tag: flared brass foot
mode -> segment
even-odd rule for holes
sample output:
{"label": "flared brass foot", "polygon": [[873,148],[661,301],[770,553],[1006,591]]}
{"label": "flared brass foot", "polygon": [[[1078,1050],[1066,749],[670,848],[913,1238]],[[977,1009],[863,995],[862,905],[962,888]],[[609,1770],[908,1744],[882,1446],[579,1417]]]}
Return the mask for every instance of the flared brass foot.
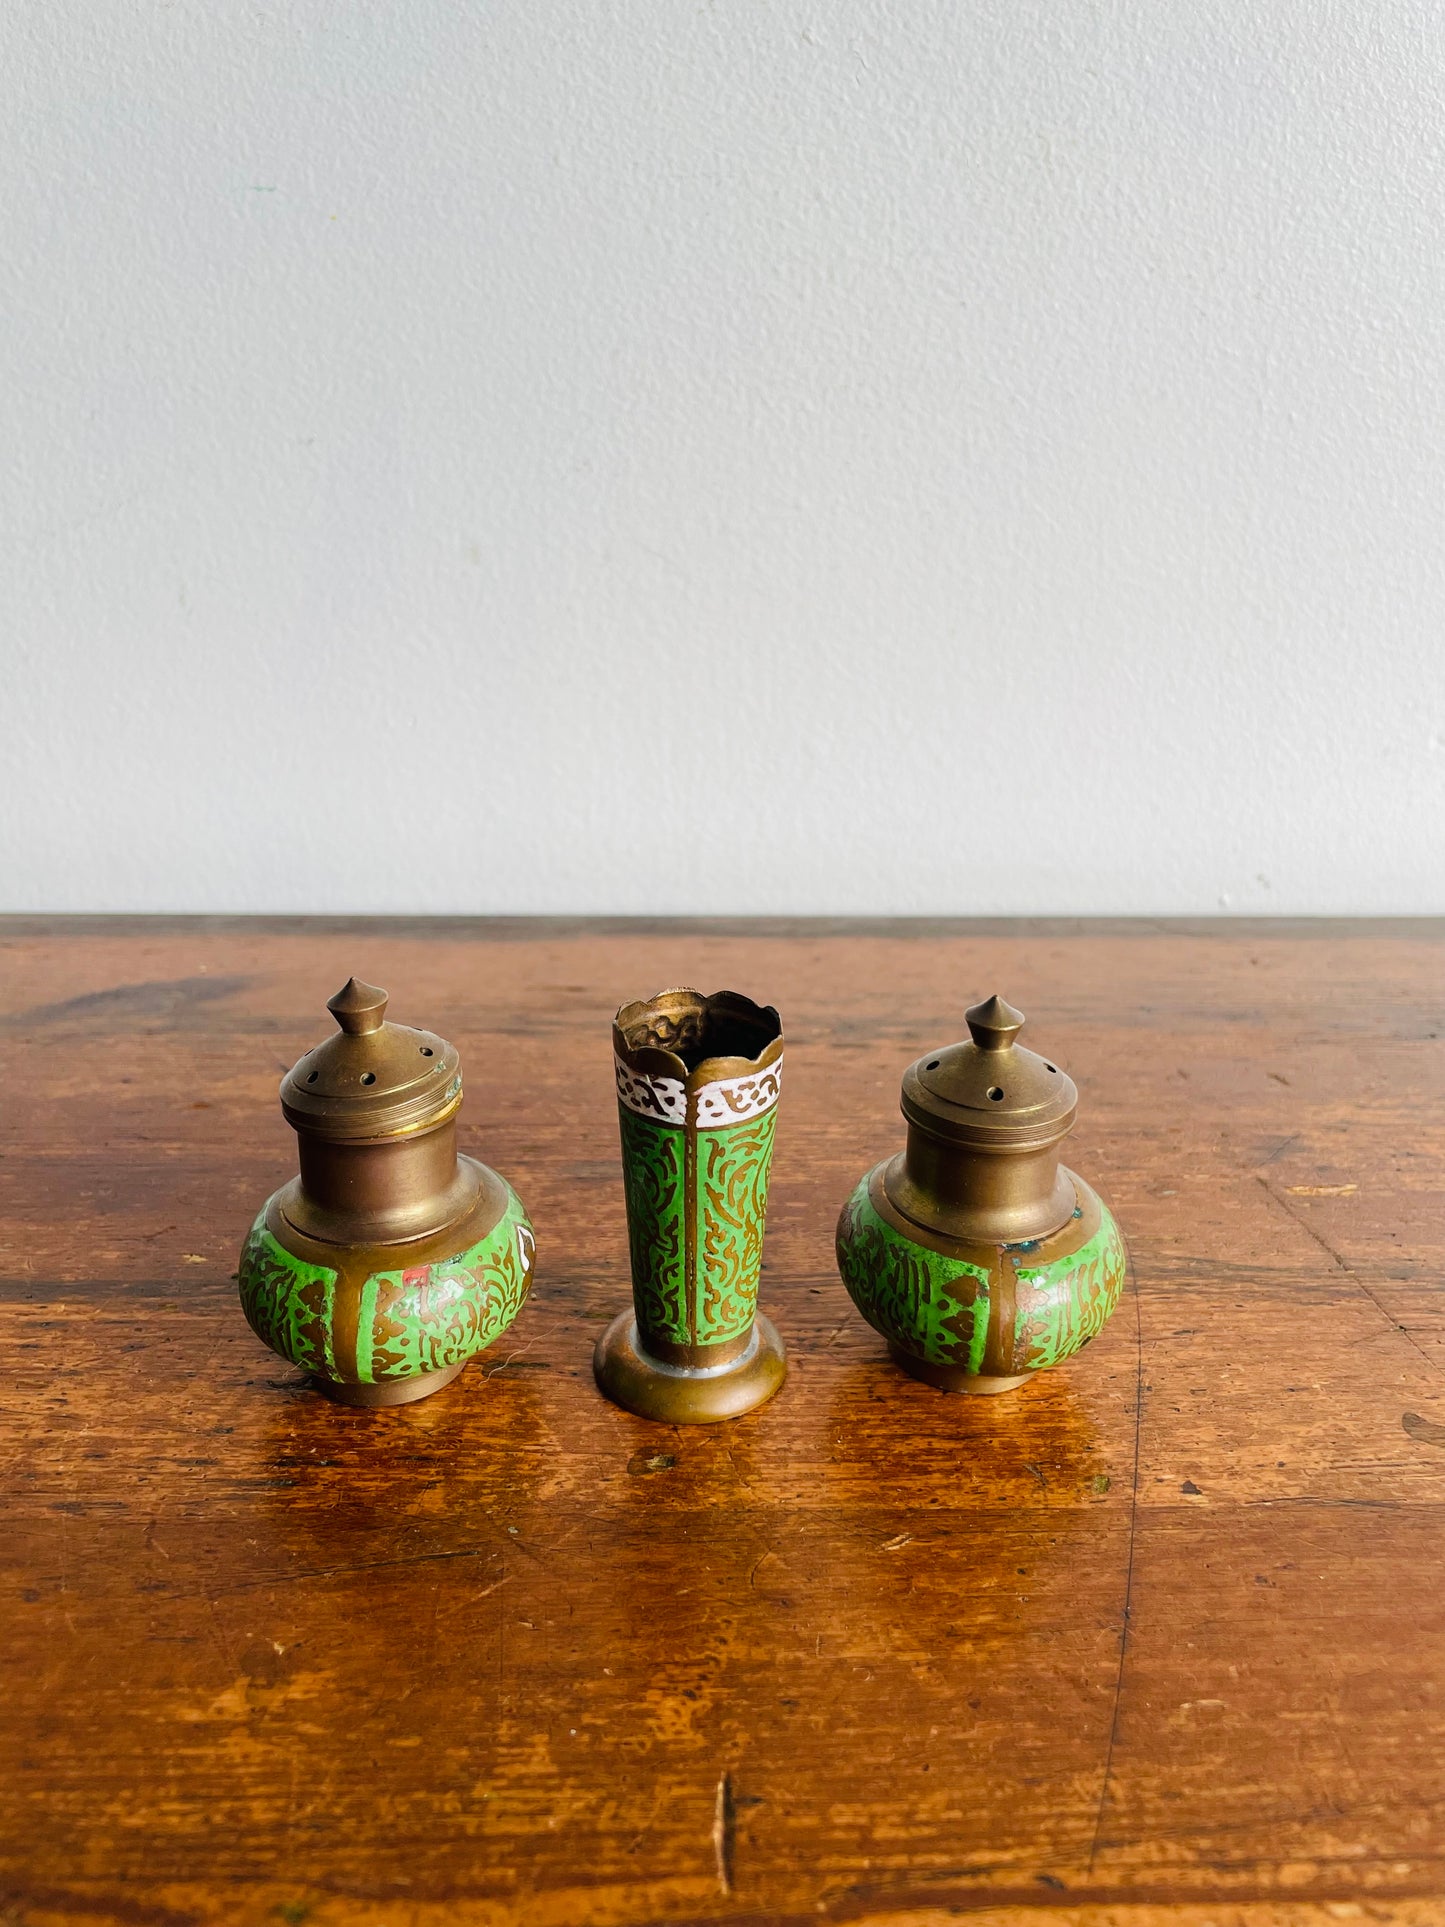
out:
{"label": "flared brass foot", "polygon": [[691,1368],[668,1365],[652,1358],[640,1345],[634,1312],[630,1309],[618,1315],[596,1343],[593,1368],[599,1389],[612,1401],[643,1418],[671,1424],[712,1423],[738,1417],[760,1406],[778,1390],[787,1374],[784,1345],[768,1319],[759,1313],[755,1319],[752,1342],[740,1356],[719,1367]]}

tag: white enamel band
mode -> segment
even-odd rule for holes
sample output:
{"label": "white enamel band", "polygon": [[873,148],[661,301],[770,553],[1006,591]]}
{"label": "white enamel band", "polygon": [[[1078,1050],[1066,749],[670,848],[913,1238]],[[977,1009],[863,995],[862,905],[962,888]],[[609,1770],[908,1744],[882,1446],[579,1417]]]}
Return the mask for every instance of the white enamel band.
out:
{"label": "white enamel band", "polygon": [[[696,1127],[700,1129],[719,1128],[765,1114],[779,1102],[782,1057],[765,1069],[739,1078],[722,1080],[701,1086],[694,1093]],[[637,1114],[680,1127],[687,1123],[687,1097],[684,1082],[676,1078],[649,1076],[636,1071],[614,1056],[618,1101]]]}

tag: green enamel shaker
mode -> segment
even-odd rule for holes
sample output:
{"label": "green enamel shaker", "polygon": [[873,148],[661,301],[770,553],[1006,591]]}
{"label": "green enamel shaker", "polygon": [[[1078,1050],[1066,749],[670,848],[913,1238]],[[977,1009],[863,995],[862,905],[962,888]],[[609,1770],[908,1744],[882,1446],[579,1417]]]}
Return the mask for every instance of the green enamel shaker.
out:
{"label": "green enamel shaker", "polygon": [[1099,1332],[1118,1300],[1128,1264],[1123,1237],[1108,1207],[1084,1180],[1059,1162],[1059,1146],[1076,1121],[1078,1093],[1071,1079],[1053,1063],[1018,1044],[1023,1015],[996,996],[966,1012],[970,1038],[917,1059],[904,1074],[901,1106],[908,1128],[906,1148],[865,1175],[843,1208],[837,1228],[837,1259],[844,1284],[865,1320],[886,1339],[895,1362],[912,1375],[947,1392],[1004,1393],[1074,1354]]}
{"label": "green enamel shaker", "polygon": [[534,1237],[521,1201],[503,1177],[456,1149],[457,1116],[462,1102],[462,1074],[457,1049],[434,1033],[386,1021],[387,992],[353,978],[327,1004],[339,1030],[300,1058],[281,1084],[282,1111],[298,1137],[299,1175],[265,1202],[245,1240],[238,1277],[242,1307],[253,1330],[271,1349],[305,1370],[314,1388],[342,1403],[373,1408],[408,1403],[442,1389],[511,1325],[531,1289]]}

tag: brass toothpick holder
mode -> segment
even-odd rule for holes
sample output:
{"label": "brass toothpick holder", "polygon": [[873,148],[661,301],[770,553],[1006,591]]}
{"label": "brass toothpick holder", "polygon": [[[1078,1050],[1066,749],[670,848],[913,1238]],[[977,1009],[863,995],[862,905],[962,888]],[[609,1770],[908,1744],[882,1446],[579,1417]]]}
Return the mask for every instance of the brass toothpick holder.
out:
{"label": "brass toothpick holder", "polygon": [[642,1416],[673,1423],[705,1423],[738,1416],[767,1400],[781,1385],[786,1369],[782,1341],[757,1306],[769,1172],[781,1078],[783,1038],[777,1011],[734,993],[677,989],[622,1007],[613,1024],[613,1042],[634,1304],[616,1318],[597,1343],[593,1367],[600,1387],[613,1401]]}

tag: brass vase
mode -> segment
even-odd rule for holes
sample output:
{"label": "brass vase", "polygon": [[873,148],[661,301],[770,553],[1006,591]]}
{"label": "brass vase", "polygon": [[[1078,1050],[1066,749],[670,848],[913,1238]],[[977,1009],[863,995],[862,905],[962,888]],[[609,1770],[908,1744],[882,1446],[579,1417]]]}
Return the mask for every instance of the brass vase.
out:
{"label": "brass vase", "polygon": [[455,1149],[462,1082],[458,1052],[439,1035],[386,1022],[387,993],[353,978],[328,1004],[340,1031],[302,1056],[280,1085],[283,1114],[297,1133],[300,1172],[262,1207],[244,1244],[238,1277],[242,1306],[254,1331],[272,1349],[306,1371],[314,1387],[344,1404],[373,1407],[405,1404],[441,1389],[511,1324],[530,1291],[535,1240],[517,1193],[497,1173]]}
{"label": "brass vase", "polygon": [[912,1375],[948,1392],[1006,1393],[1075,1353],[1099,1332],[1118,1300],[1127,1269],[1124,1241],[1110,1210],[1086,1182],[1059,1162],[1059,1145],[1076,1121],[1077,1089],[1056,1064],[1016,1044],[1025,1018],[996,996],[966,1012],[970,1039],[921,1057],[904,1074],[901,1105],[908,1127],[906,1149],[865,1175],[844,1207],[837,1228],[837,1258],[844,1284],[864,1318],[887,1339],[894,1360]]}
{"label": "brass vase", "polygon": [[738,1416],[762,1403],[780,1387],[786,1371],[783,1343],[757,1305],[769,1172],[782,1068],[783,1036],[777,1012],[734,993],[674,989],[622,1007],[614,1021],[613,1039],[634,1307],[620,1314],[598,1341],[593,1362],[598,1385],[606,1395],[635,1414],[672,1423],[705,1423]]}

